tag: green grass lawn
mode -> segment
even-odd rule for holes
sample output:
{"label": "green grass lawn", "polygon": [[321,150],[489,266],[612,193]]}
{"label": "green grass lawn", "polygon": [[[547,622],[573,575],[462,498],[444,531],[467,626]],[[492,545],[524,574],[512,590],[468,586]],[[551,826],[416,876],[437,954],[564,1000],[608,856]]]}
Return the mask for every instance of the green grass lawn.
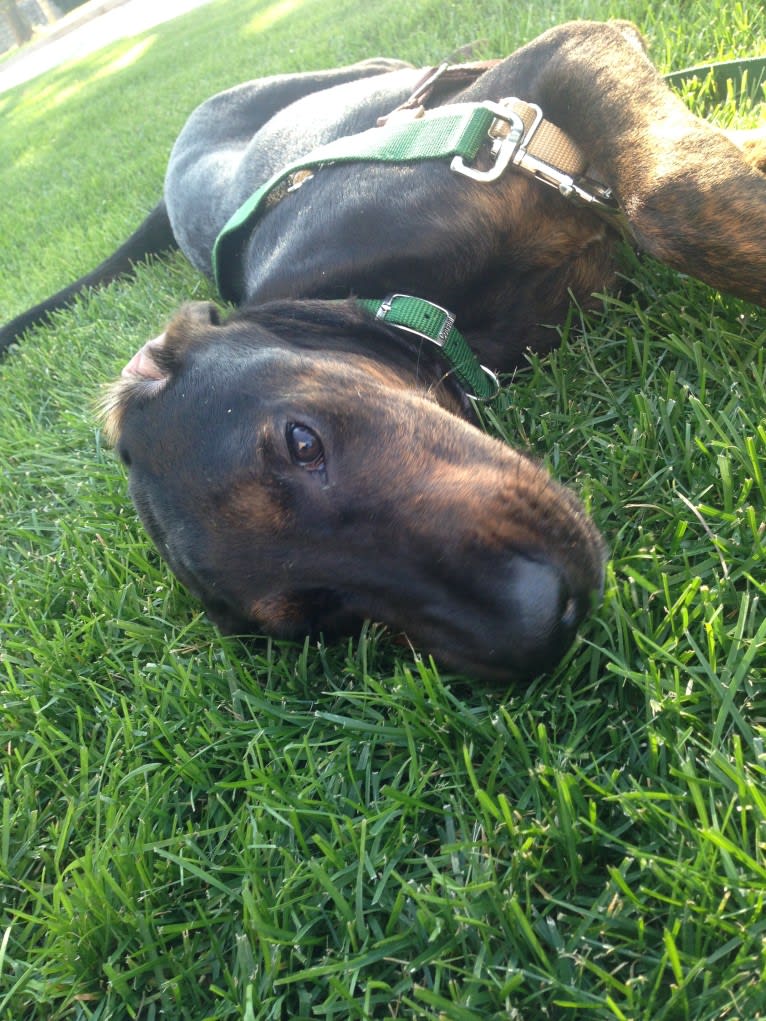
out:
{"label": "green grass lawn", "polygon": [[[299,646],[269,642],[249,651],[221,638],[155,555],[127,499],[125,475],[103,443],[92,410],[100,388],[182,300],[213,293],[179,256],[141,269],[136,280],[96,294],[27,339],[0,367],[0,757],[0,1018],[10,1020],[417,1018],[451,1021],[566,1019],[753,1019],[766,1017],[766,324],[764,313],[651,263],[625,268],[639,287],[584,322],[575,311],[561,350],[517,375],[488,416],[488,428],[535,454],[583,495],[612,549],[604,601],[559,670],[529,686],[494,690],[442,673],[373,624],[344,644]],[[344,63],[380,52],[430,64],[475,39],[480,57],[503,54],[569,16],[632,17],[644,31],[661,69],[766,52],[766,14],[756,3],[539,0],[219,0],[211,5],[0,96],[0,317],[5,320],[90,268],[135,226],[159,196],[168,149],[190,110],[207,95],[247,77]],[[720,124],[755,125],[760,109],[741,95],[711,107],[702,90],[688,99]]]}

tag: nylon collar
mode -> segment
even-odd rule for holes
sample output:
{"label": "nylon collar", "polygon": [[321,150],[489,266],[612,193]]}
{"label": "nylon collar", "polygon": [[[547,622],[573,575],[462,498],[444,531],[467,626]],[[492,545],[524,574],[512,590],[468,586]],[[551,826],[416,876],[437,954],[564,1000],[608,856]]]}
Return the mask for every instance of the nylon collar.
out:
{"label": "nylon collar", "polygon": [[479,363],[465,339],[455,326],[455,315],[439,305],[415,296],[396,293],[382,299],[357,299],[357,303],[377,319],[427,340],[438,346],[468,396],[483,401],[493,400],[499,390],[499,384],[495,374]]}

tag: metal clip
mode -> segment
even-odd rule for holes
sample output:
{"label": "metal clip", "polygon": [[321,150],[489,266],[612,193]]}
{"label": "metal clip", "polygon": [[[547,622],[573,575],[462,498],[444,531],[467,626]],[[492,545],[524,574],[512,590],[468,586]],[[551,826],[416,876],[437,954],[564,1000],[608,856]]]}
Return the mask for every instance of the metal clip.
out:
{"label": "metal clip", "polygon": [[525,131],[522,119],[512,110],[500,104],[488,101],[480,104],[495,115],[495,120],[490,127],[488,134],[494,141],[490,151],[495,163],[488,171],[480,171],[468,166],[461,156],[454,156],[450,166],[451,170],[478,181],[485,182],[493,181],[500,178],[513,159]]}
{"label": "metal clip", "polygon": [[590,209],[619,231],[625,239],[632,240],[632,234],[629,222],[613,195],[612,189],[584,176],[573,177],[532,156],[525,150],[519,149],[518,156],[513,162],[519,169],[532,176],[540,182],[557,190],[561,196],[574,205]]}
{"label": "metal clip", "polygon": [[489,171],[478,171],[466,165],[461,157],[455,157],[451,164],[451,169],[475,180],[485,182],[497,180],[509,166],[515,167],[558,191],[566,199],[576,205],[588,207],[615,227],[627,238],[632,237],[628,221],[614,197],[611,189],[587,177],[569,175],[529,152],[529,147],[535,133],[543,118],[542,109],[536,104],[524,103],[535,114],[533,122],[526,128],[520,116],[510,106],[517,101],[514,97],[508,97],[497,103],[488,102],[481,104],[497,116],[489,128],[488,137],[494,140],[490,150],[495,163]]}

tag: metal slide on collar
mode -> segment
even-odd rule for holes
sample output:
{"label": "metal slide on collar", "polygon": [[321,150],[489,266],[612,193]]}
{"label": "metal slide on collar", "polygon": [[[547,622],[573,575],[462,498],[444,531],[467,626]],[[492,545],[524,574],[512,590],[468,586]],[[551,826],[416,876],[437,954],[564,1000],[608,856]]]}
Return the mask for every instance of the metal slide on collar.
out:
{"label": "metal slide on collar", "polygon": [[493,140],[490,155],[494,163],[489,170],[478,170],[467,165],[462,156],[458,155],[453,158],[450,166],[451,170],[477,181],[490,182],[500,178],[511,162],[515,162],[525,131],[524,123],[519,115],[507,104],[509,100],[502,100],[499,104],[487,100],[479,105],[495,114],[495,119],[488,129],[488,136]]}
{"label": "metal slide on collar", "polygon": [[378,320],[422,338],[438,346],[467,395],[472,398],[483,402],[493,400],[499,392],[499,381],[492,371],[479,363],[466,340],[455,325],[456,315],[443,307],[426,299],[402,293],[393,293],[382,299],[357,299],[357,303]]}

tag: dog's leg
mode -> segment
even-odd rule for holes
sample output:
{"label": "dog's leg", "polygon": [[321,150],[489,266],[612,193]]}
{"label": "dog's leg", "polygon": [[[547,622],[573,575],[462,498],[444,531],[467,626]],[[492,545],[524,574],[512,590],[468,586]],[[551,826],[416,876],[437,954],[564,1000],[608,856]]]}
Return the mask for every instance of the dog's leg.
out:
{"label": "dog's leg", "polygon": [[611,187],[627,215],[639,248],[656,258],[711,285],[766,306],[766,179],[725,135],[690,113],[681,100],[670,90],[642,52],[635,29],[623,23],[599,24],[580,22],[553,29],[518,52],[509,62],[509,79],[520,88],[529,82],[532,101],[539,102],[548,118],[568,132],[592,158],[594,168]]}

